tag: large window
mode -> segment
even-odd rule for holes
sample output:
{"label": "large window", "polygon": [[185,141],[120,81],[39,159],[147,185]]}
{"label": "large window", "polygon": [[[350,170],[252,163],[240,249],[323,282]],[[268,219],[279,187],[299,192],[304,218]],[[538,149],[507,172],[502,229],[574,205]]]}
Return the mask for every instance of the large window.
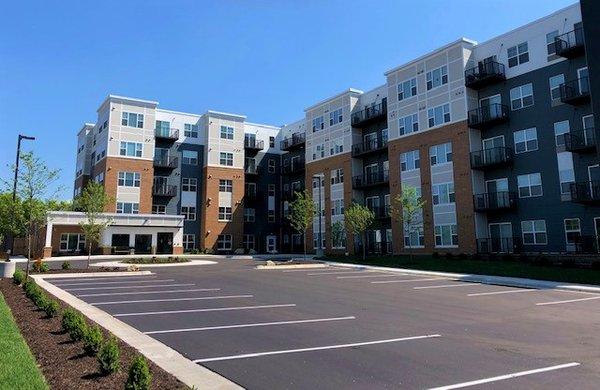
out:
{"label": "large window", "polygon": [[412,78],[412,79],[407,80],[398,84],[398,100],[400,101],[416,95],[417,93],[417,87],[416,78]]}
{"label": "large window", "polygon": [[458,245],[457,224],[450,224],[448,225],[437,225],[434,227],[435,245],[437,247],[445,247],[454,246]]}
{"label": "large window", "polygon": [[276,171],[276,163],[275,159],[269,159],[268,162],[268,173],[275,173]]}
{"label": "large window", "polygon": [[408,134],[419,131],[419,123],[417,114],[412,114],[399,119],[398,121],[399,127],[399,134],[402,135]]}
{"label": "large window", "polygon": [[432,89],[448,83],[448,76],[447,67],[446,65],[432,70],[426,73],[427,87],[427,91]]}
{"label": "large window", "polygon": [[530,174],[521,175],[517,176],[518,187],[519,197],[521,198],[542,196],[543,194],[542,188],[541,173],[534,173]]}
{"label": "large window", "polygon": [[197,190],[197,179],[195,178],[182,178],[182,191],[196,192]]}
{"label": "large window", "polygon": [[551,97],[552,102],[553,101],[560,101],[560,85],[564,83],[564,76],[563,74],[559,74],[549,78],[549,85]]}
{"label": "large window", "polygon": [[343,139],[341,138],[337,138],[331,141],[330,154],[331,155],[339,154],[343,152]]}
{"label": "large window", "polygon": [[[345,249],[346,245],[346,229],[342,228],[339,233],[340,234],[333,234],[331,235],[332,245],[332,249]],[[342,226],[343,228],[343,224],[342,222]]]}
{"label": "large window", "polygon": [[332,185],[342,183],[344,182],[344,175],[343,168],[339,168],[337,169],[331,170],[330,174],[331,176],[331,183]]}
{"label": "large window", "polygon": [[118,186],[129,187],[140,187],[141,177],[140,173],[136,172],[119,172],[118,175]]}
{"label": "large window", "polygon": [[232,208],[230,207],[219,207],[218,218],[219,221],[231,221],[232,219]]}
{"label": "large window", "polygon": [[181,215],[183,215],[185,220],[194,221],[196,220],[196,207],[188,206],[181,206]]}
{"label": "large window", "polygon": [[182,159],[183,164],[192,165],[197,165],[198,163],[198,155],[197,151],[186,150],[182,150]]}
{"label": "large window", "polygon": [[401,169],[402,172],[414,170],[420,168],[420,163],[419,150],[412,151],[406,152],[400,155],[400,159]]}
{"label": "large window", "polygon": [[450,108],[449,104],[443,104],[443,105],[428,109],[428,123],[429,127],[439,126],[439,125],[450,122],[451,119],[450,114]]}
{"label": "large window", "polygon": [[198,129],[199,129],[198,125],[190,124],[184,124],[184,136],[194,138],[198,138]]}
{"label": "large window", "polygon": [[136,113],[122,112],[122,119],[121,124],[124,126],[140,128],[143,128],[144,122],[144,116],[145,115]]}
{"label": "large window", "polygon": [[515,46],[509,47],[507,50],[508,62],[509,68],[511,68],[529,61],[528,43],[526,41]]}
{"label": "large window", "polygon": [[220,129],[220,138],[224,139],[233,140],[234,136],[234,128],[229,126],[221,126]]}
{"label": "large window", "polygon": [[530,245],[543,245],[547,244],[547,238],[546,225],[545,220],[531,220],[527,221],[521,221],[522,236],[523,244]]}
{"label": "large window", "polygon": [[406,224],[404,226],[404,246],[408,248],[415,248],[424,247],[424,230],[422,224],[414,225],[410,227]]}
{"label": "large window", "polygon": [[142,151],[143,147],[142,143],[130,142],[129,142],[124,141],[120,142],[120,155],[125,156],[138,157],[142,157]]}
{"label": "large window", "polygon": [[191,250],[195,249],[195,235],[193,234],[183,234],[183,246],[184,250]]}
{"label": "large window", "polygon": [[228,179],[220,179],[219,182],[219,192],[227,192],[231,193],[232,191],[232,180]]}
{"label": "large window", "polygon": [[559,34],[558,29],[546,34],[547,53],[549,57],[550,56],[555,54],[555,39]]}
{"label": "large window", "polygon": [[340,123],[343,121],[342,109],[340,108],[330,112],[330,126]]}
{"label": "large window", "polygon": [[515,153],[523,153],[536,150],[538,149],[538,145],[537,132],[536,128],[530,128],[514,132],[514,139]]}
{"label": "large window", "polygon": [[233,153],[225,152],[220,152],[220,162],[219,160],[220,165],[229,166],[233,166]]}
{"label": "large window", "polygon": [[331,214],[332,216],[339,215],[343,215],[344,213],[344,200],[342,199],[331,200],[331,206],[332,204],[331,210]]}
{"label": "large window", "polygon": [[564,134],[569,133],[570,131],[570,124],[568,120],[564,120],[566,121],[556,122],[555,121],[554,126],[555,140],[556,146],[564,146],[565,144],[565,139]]}
{"label": "large window", "polygon": [[117,202],[116,209],[116,213],[123,214],[138,214],[139,212],[139,203],[129,202]]}
{"label": "large window", "polygon": [[60,237],[60,243],[59,252],[68,252],[85,251],[85,235],[76,233],[63,233]]}
{"label": "large window", "polygon": [[454,183],[453,182],[449,183],[445,183],[432,185],[432,197],[433,205],[454,203],[455,201]]}
{"label": "large window", "polygon": [[232,235],[230,234],[220,234],[222,235],[218,235],[217,242],[217,249],[220,250],[231,250],[233,245],[232,244]]}
{"label": "large window", "polygon": [[325,155],[325,149],[324,144],[318,144],[314,146],[313,147],[313,160],[320,158],[323,158]]}
{"label": "large window", "polygon": [[243,247],[247,250],[255,250],[255,236],[251,234],[244,234],[243,239]]}
{"label": "large window", "polygon": [[580,221],[577,217],[573,219],[564,219],[564,227],[565,233],[566,243],[571,245],[581,243],[581,232]]}
{"label": "large window", "polygon": [[253,208],[245,208],[244,211],[244,222],[255,222],[255,209]]}
{"label": "large window", "polygon": [[315,132],[323,129],[324,127],[324,123],[323,116],[318,116],[320,117],[313,118],[312,123],[312,131]]}
{"label": "large window", "polygon": [[430,147],[430,161],[432,166],[444,163],[451,162],[452,160],[452,144],[450,143],[443,144],[437,145]]}
{"label": "large window", "polygon": [[516,110],[534,105],[533,91],[533,87],[531,83],[510,89],[511,109]]}

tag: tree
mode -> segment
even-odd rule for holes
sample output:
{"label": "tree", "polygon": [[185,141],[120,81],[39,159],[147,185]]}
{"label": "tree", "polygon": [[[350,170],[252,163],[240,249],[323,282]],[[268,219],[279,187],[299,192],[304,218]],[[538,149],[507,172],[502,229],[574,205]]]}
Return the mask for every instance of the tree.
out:
{"label": "tree", "polygon": [[22,203],[19,198],[18,198],[13,201],[12,194],[8,192],[0,193],[0,245],[5,246],[9,237],[14,237],[26,234],[25,233],[25,227],[24,212]]}
{"label": "tree", "polygon": [[331,225],[332,245],[332,246],[336,246],[333,244],[339,243],[343,243],[345,247],[345,243],[346,237],[344,223],[341,221],[336,221]]}
{"label": "tree", "polygon": [[306,261],[306,231],[312,224],[315,213],[316,212],[314,203],[308,191],[304,190],[303,192],[295,192],[295,199],[290,203],[288,219],[293,230],[303,235],[304,258]]}
{"label": "tree", "polygon": [[91,253],[93,246],[98,244],[104,230],[112,221],[108,218],[101,217],[105,207],[111,202],[102,184],[90,181],[79,196],[75,199],[74,204],[76,210],[84,212],[86,219],[79,224],[85,236],[88,251],[87,266],[89,269],[91,257]]}
{"label": "tree", "polygon": [[363,255],[363,260],[366,260],[366,232],[373,222],[375,217],[373,212],[365,206],[353,202],[350,207],[344,211],[344,219],[349,231],[353,234],[362,237]]}
{"label": "tree", "polygon": [[[391,213],[394,220],[401,223],[402,229],[406,229],[410,242],[411,234],[415,232],[417,227],[422,221],[422,210],[425,203],[420,196],[416,188],[408,185],[403,185],[402,188],[401,193],[395,196],[392,202],[391,209]],[[413,254],[411,250],[410,255],[411,262]]]}

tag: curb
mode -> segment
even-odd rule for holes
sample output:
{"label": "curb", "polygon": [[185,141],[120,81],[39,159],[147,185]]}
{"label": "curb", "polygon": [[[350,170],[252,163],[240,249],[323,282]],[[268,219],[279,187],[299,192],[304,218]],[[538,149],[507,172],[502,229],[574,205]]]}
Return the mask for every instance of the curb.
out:
{"label": "curb", "polygon": [[96,272],[74,273],[65,273],[47,274],[43,275],[39,274],[31,275],[29,276],[45,279],[68,278],[74,278],[103,277],[116,276],[114,277],[123,276],[142,276],[154,274],[150,271],[128,271],[124,272],[118,271],[108,271],[106,272]]}
{"label": "curb", "polygon": [[289,265],[258,265],[254,268],[262,270],[285,269],[302,269],[321,268],[325,268],[328,266],[325,264],[291,264]]}
{"label": "curb", "polygon": [[346,263],[326,261],[321,262],[333,266],[344,266],[354,268],[368,269],[392,272],[401,272],[407,274],[445,277],[451,279],[468,282],[526,288],[547,289],[556,289],[594,293],[600,293],[600,287],[591,285],[579,284],[573,284],[562,282],[548,281],[533,279],[485,275],[469,274],[452,273],[432,271],[426,271],[402,268],[397,268]]}
{"label": "curb", "polygon": [[133,266],[139,268],[171,267],[192,266],[219,264],[215,261],[209,260],[191,260],[187,262],[171,263],[142,264],[127,263],[116,261],[108,261],[90,264],[91,267],[110,267],[127,268]]}

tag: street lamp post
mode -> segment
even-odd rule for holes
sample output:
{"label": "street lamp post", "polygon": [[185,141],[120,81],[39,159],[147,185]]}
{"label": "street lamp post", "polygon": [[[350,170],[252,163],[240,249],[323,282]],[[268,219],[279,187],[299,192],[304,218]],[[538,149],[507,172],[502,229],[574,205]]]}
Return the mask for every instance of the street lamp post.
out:
{"label": "street lamp post", "polygon": [[322,237],[322,201],[321,184],[321,180],[324,175],[313,175],[313,180],[316,178],[318,181],[318,201],[319,227],[318,242],[318,246],[316,250],[316,256],[322,257],[324,253],[322,243],[323,242]]}

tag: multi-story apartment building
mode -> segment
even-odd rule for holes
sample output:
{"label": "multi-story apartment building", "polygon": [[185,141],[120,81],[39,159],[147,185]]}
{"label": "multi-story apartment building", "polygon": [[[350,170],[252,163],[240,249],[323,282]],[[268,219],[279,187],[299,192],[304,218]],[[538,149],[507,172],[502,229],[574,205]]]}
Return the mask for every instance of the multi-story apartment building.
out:
{"label": "multi-story apartment building", "polygon": [[[85,124],[79,133],[75,196],[89,179],[102,182],[113,199],[106,212],[184,215],[181,249],[204,248],[227,252],[240,248],[262,252],[301,252],[304,233],[310,248],[340,253],[358,251],[363,242],[348,235],[333,234],[344,222],[344,210],[354,201],[372,209],[376,220],[367,233],[367,250],[373,253],[438,252],[542,252],[597,251],[600,228],[600,174],[596,126],[600,100],[600,64],[596,22],[599,10],[591,1],[581,7],[578,3],[482,43],[462,38],[384,73],[386,83],[369,91],[350,89],[306,108],[302,119],[281,127],[249,123],[244,116],[211,111],[201,115],[159,109],[157,102],[110,96],[99,106],[97,124]],[[285,219],[295,192],[308,189],[319,210],[308,232],[293,232]],[[425,202],[416,226],[406,227],[390,216],[390,206],[406,186],[415,187]],[[116,237],[115,247],[134,239]],[[162,245],[159,237],[151,239],[154,247]]]}

